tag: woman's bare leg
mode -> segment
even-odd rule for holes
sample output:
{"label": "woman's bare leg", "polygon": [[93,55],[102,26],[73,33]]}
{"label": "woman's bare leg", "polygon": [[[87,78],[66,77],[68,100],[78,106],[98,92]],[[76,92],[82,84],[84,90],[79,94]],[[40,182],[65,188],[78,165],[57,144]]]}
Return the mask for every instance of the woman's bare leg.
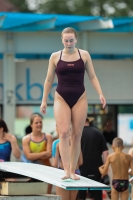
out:
{"label": "woman's bare leg", "polygon": [[56,187],[56,195],[57,195],[61,196],[62,200],[69,200],[69,191],[59,187]]}
{"label": "woman's bare leg", "polygon": [[71,154],[70,161],[70,177],[75,180],[78,180],[79,178],[79,177],[75,175],[75,171],[79,156],[81,149],[81,137],[82,133],[86,118],[88,109],[86,94],[85,92],[74,106],[73,105],[72,112],[72,130],[71,151],[70,156]]}
{"label": "woman's bare leg", "polygon": [[54,108],[54,113],[57,126],[59,131],[59,135],[60,141],[59,146],[61,158],[63,165],[65,173],[65,176],[61,178],[64,179],[71,177],[70,176],[70,150],[69,141],[70,133],[71,115],[71,110],[69,106],[67,104],[60,96],[56,91],[55,95]]}
{"label": "woman's bare leg", "polygon": [[76,200],[76,199],[78,192],[77,190],[72,190],[74,191],[69,191],[70,195],[69,193],[69,200]]}
{"label": "woman's bare leg", "polygon": [[53,184],[52,186],[52,184],[48,184],[47,193],[47,194],[51,194]]}

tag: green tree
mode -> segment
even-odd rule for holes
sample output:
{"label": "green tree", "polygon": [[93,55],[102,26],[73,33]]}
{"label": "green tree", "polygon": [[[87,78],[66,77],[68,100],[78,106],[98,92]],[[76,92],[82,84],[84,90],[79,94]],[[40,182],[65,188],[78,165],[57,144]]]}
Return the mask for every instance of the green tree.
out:
{"label": "green tree", "polygon": [[129,16],[133,16],[133,0],[38,0],[34,1],[36,5],[36,8],[33,10],[31,10],[29,5],[33,4],[33,1],[31,0],[10,0],[10,2],[11,2],[17,6],[21,13],[22,12],[30,12],[49,13],[65,14],[80,15],[88,15],[95,16],[114,17]]}
{"label": "green tree", "polygon": [[44,13],[50,13],[65,14],[71,14],[71,9],[68,3],[68,1],[64,0],[46,0],[44,4],[43,2],[39,4],[38,8],[39,12]]}
{"label": "green tree", "polygon": [[48,13],[67,14],[81,15],[102,16],[106,17],[119,16],[133,16],[133,0],[44,0],[46,1],[42,1],[42,3],[38,3],[38,11],[42,13]]}

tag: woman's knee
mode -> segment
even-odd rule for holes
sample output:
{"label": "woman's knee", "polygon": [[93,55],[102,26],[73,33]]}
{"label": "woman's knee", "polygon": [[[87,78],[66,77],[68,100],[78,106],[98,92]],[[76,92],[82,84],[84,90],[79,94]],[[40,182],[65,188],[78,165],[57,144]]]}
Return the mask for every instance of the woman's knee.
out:
{"label": "woman's knee", "polygon": [[70,137],[70,130],[66,128],[67,129],[61,129],[59,132],[59,134],[60,138],[65,139]]}
{"label": "woman's knee", "polygon": [[80,138],[82,134],[82,129],[78,127],[79,128],[72,128],[72,132],[71,130],[72,134],[73,135],[78,138],[79,137]]}
{"label": "woman's knee", "polygon": [[74,132],[73,133],[71,136],[72,139],[78,141],[80,141],[82,133],[82,132],[78,130]]}

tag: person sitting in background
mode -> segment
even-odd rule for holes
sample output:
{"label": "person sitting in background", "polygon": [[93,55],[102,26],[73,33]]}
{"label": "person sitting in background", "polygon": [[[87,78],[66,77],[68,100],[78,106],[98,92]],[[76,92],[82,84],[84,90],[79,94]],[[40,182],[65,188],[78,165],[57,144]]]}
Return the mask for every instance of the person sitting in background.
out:
{"label": "person sitting in background", "polygon": [[49,159],[51,158],[52,146],[52,136],[49,134],[43,133],[42,130],[43,125],[42,118],[40,115],[36,114],[32,114],[30,118],[30,124],[32,128],[32,132],[29,134],[23,137],[22,141],[22,145],[23,151],[26,157],[29,161],[30,162],[34,163],[43,164],[49,166],[51,166]]}
{"label": "person sitting in background", "polygon": [[[111,198],[113,200],[118,200],[120,195],[121,200],[128,200],[128,194],[129,176],[128,178],[129,174],[131,174],[133,174],[133,170],[131,160],[131,156],[122,152],[123,148],[124,148],[122,139],[117,137],[113,141],[113,145],[112,145],[114,152],[112,153],[108,156],[105,164],[99,167],[99,169],[100,173],[104,176],[108,171],[108,168],[111,163],[111,165],[113,177],[112,183]],[[130,173],[129,172],[129,171],[130,167],[131,169]]]}
{"label": "person sitting in background", "polygon": [[[24,154],[28,162],[32,163],[43,164],[41,165],[51,166],[50,159],[52,155],[52,142],[53,140],[51,135],[43,132],[42,131],[43,126],[42,117],[40,114],[32,114],[30,118],[30,123],[32,130],[33,131],[29,134],[23,137],[22,142],[22,146]],[[50,186],[47,193],[50,194],[52,189],[51,184]]]}
{"label": "person sitting in background", "polygon": [[12,152],[15,158],[18,159],[19,159],[21,154],[20,150],[18,146],[16,137],[10,133],[9,132],[7,125],[3,119],[0,119],[0,162],[10,161],[11,152]]}
{"label": "person sitting in background", "polygon": [[32,131],[32,129],[30,125],[28,125],[25,129],[25,135],[27,135],[31,133]]}

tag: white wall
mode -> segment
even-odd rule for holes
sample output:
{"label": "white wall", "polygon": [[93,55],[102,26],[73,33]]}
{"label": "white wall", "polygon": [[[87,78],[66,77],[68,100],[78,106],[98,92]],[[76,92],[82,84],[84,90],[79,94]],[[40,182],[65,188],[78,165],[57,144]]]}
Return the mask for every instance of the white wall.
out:
{"label": "white wall", "polygon": [[[78,32],[78,40],[77,47],[85,49],[94,54],[109,54],[116,55],[129,54],[133,54],[133,32],[121,33],[97,32],[89,31],[91,32]],[[63,48],[63,46],[61,40],[61,32],[58,32],[40,31],[38,32],[18,32],[12,33],[12,35],[14,42],[14,49],[15,53],[51,53],[55,51],[57,51]],[[0,53],[6,52],[5,51],[6,47],[6,39],[10,37],[10,33],[6,32],[0,32]],[[84,34],[86,35],[84,40]]]}
{"label": "white wall", "polygon": [[[93,62],[94,68],[101,85],[103,91],[109,105],[110,104],[133,103],[133,61],[129,60],[94,60]],[[18,62],[16,64],[16,97],[17,103],[22,104],[40,104],[42,95],[43,85],[47,72],[48,60],[30,60],[32,61]],[[88,103],[100,103],[98,96],[96,92],[93,88],[88,78],[85,74],[85,85],[87,93]],[[2,61],[0,61],[0,102],[2,102],[2,89],[1,84],[3,84],[2,75]],[[48,103],[53,103],[54,93],[56,86],[56,79],[55,79],[52,90],[48,99]]]}

